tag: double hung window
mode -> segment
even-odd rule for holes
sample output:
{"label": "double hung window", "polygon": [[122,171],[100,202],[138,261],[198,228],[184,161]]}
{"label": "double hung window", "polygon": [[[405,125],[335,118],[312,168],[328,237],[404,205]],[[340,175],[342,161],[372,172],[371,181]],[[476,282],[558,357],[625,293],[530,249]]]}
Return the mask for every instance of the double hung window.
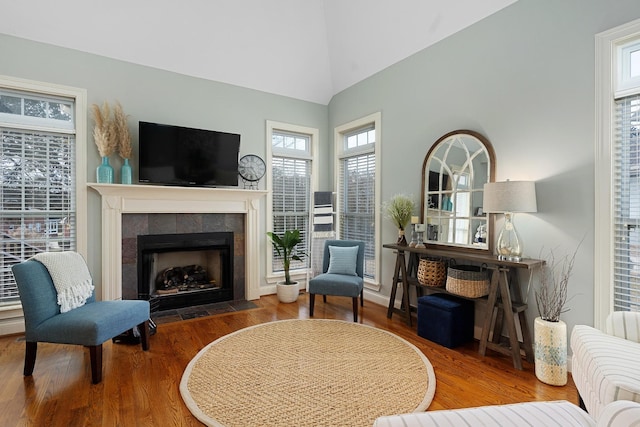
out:
{"label": "double hung window", "polygon": [[[0,253],[0,306],[11,306],[19,303],[17,289],[11,270],[12,266],[40,252],[70,250],[79,251],[77,239],[78,221],[78,202],[77,121],[78,111],[84,117],[84,92],[0,78],[0,227],[2,234],[2,249]],[[81,106],[82,110],[78,110],[77,97]]]}
{"label": "double hung window", "polygon": [[[298,229],[303,241],[299,246],[305,253],[309,253],[310,235],[310,208],[313,191],[315,187],[314,176],[314,151],[318,133],[316,129],[307,128],[281,123],[267,122],[268,144],[267,156],[268,174],[268,184],[271,190],[271,197],[268,203],[267,214],[271,216],[269,223],[270,231],[281,236],[286,230]],[[267,273],[272,276],[277,276],[283,273],[283,260],[273,249],[268,255],[270,271]],[[301,261],[292,260],[290,267],[291,275],[297,275],[306,274],[310,261],[309,257],[303,257]]]}
{"label": "double hung window", "polygon": [[600,34],[596,36],[596,55],[598,62],[596,73],[597,140],[596,153],[596,215],[595,264],[595,326],[603,329],[605,319],[611,311],[640,311],[640,20]]}
{"label": "double hung window", "polygon": [[359,240],[365,242],[365,257],[364,274],[366,281],[370,286],[378,284],[379,270],[378,266],[379,228],[379,209],[375,209],[380,203],[379,197],[380,143],[380,113],[375,114],[337,128],[335,137],[336,143],[338,218],[338,238],[345,240]]}

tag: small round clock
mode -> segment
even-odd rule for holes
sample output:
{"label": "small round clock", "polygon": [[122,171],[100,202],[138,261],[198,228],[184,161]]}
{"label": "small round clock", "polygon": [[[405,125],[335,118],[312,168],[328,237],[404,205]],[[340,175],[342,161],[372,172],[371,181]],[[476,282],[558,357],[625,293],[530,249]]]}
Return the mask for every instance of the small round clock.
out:
{"label": "small round clock", "polygon": [[256,182],[260,180],[264,175],[266,171],[266,165],[263,159],[256,155],[248,154],[239,159],[238,166],[238,170],[240,175],[243,180],[251,182]]}

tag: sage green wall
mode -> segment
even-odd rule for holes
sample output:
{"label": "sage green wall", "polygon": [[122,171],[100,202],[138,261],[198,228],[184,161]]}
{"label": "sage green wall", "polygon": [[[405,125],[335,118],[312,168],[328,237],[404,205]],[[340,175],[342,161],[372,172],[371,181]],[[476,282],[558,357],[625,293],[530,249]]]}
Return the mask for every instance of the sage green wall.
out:
{"label": "sage green wall", "polygon": [[[195,78],[72,50],[0,34],[0,74],[22,78],[82,88],[87,90],[88,104],[120,101],[126,114],[130,116],[130,127],[133,131],[134,152],[137,153],[137,122],[140,120],[240,133],[241,139],[240,155],[254,153],[265,157],[266,119],[320,129],[320,147],[327,146],[328,111],[326,106],[221,83]],[[89,246],[88,263],[94,277],[99,278],[101,274],[101,208],[99,196],[93,191],[88,192],[88,211],[89,221],[88,238]],[[87,180],[95,183],[95,171],[100,159],[91,134],[86,146],[88,160],[87,169]],[[93,128],[93,122],[90,118],[81,117],[88,120],[89,133]],[[134,182],[136,179],[137,154],[134,159]],[[328,154],[321,149],[321,157],[326,163]],[[261,254],[266,252],[266,240],[262,241]],[[117,168],[119,159],[114,155],[111,160]],[[261,259],[262,270],[264,278],[265,260]],[[266,224],[260,224],[263,231]],[[326,180],[322,185],[329,185]]]}
{"label": "sage green wall", "polygon": [[[594,261],[594,166],[595,74],[594,39],[595,34],[640,17],[640,3],[636,0],[520,0],[493,15],[337,94],[329,104],[330,129],[376,111],[382,111],[382,201],[397,193],[412,193],[419,200],[422,162],[431,144],[443,134],[456,129],[471,129],[484,134],[492,143],[496,151],[498,180],[536,180],[539,214],[518,214],[514,220],[523,238],[526,256],[538,258],[542,250],[555,249],[560,254],[571,253],[582,239],[570,285],[569,313],[562,315],[570,330],[577,323],[593,324],[594,290],[593,269]],[[390,251],[382,250],[382,294],[388,295],[395,257]],[[393,242],[398,233],[386,219],[382,225],[383,242]],[[537,315],[533,295],[530,291],[529,319]]]}
{"label": "sage green wall", "polygon": [[[593,323],[594,135],[594,37],[597,33],[640,17],[640,3],[636,0],[522,0],[336,95],[328,107],[224,84],[189,77],[0,34],[0,74],[86,88],[89,104],[120,100],[133,123],[146,120],[242,133],[241,153],[265,154],[265,119],[276,120],[320,129],[320,170],[332,170],[332,132],[335,127],[377,111],[382,111],[382,201],[401,191],[419,196],[422,160],[432,142],[448,131],[465,128],[481,132],[492,142],[497,155],[497,179],[529,179],[537,181],[539,214],[519,214],[515,220],[524,240],[526,256],[538,257],[544,248],[570,253],[584,236],[570,285],[570,311],[563,316],[570,328],[577,323]],[[97,195],[89,193],[89,217],[90,267],[93,274],[100,276],[100,205]],[[383,285],[377,300],[382,302],[389,294],[394,254],[382,251],[381,278]],[[86,147],[89,159],[87,170],[90,181],[100,160],[90,137]],[[395,241],[396,231],[387,220],[382,223],[383,242]],[[320,189],[330,189],[333,173],[320,176]],[[528,316],[536,315],[533,304]]]}

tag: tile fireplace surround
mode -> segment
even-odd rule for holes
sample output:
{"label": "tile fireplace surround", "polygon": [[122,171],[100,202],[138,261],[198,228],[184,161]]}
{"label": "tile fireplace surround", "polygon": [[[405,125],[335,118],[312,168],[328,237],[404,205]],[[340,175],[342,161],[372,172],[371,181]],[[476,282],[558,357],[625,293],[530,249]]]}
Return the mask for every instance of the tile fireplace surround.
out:
{"label": "tile fireplace surround", "polygon": [[133,213],[243,213],[245,221],[245,296],[247,300],[259,299],[260,295],[260,277],[259,262],[255,262],[260,256],[259,221],[261,200],[267,191],[221,188],[199,188],[141,185],[99,184],[88,184],[88,186],[100,194],[102,201],[102,300],[114,300],[122,298],[122,215]]}

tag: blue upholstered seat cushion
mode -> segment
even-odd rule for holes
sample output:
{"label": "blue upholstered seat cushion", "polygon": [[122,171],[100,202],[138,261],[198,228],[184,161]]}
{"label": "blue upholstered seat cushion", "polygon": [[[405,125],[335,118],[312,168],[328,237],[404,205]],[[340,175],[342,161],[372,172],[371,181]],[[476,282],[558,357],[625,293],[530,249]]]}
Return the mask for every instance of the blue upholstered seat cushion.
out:
{"label": "blue upholstered seat cushion", "polygon": [[105,301],[93,302],[64,313],[56,315],[44,321],[26,333],[28,341],[33,341],[91,346],[101,344],[105,341],[127,330],[148,320],[150,313],[149,302],[141,300],[119,300],[117,301]]}
{"label": "blue upholstered seat cushion", "polygon": [[329,246],[330,259],[327,273],[332,274],[350,275],[355,276],[357,275],[356,271],[358,251],[359,250],[358,246],[350,246],[346,247],[334,246]]}
{"label": "blue upholstered seat cushion", "polygon": [[308,289],[309,293],[316,294],[341,296],[354,297],[359,296],[363,288],[363,279],[358,276],[352,276],[340,274],[325,273],[317,276],[310,280]]}

